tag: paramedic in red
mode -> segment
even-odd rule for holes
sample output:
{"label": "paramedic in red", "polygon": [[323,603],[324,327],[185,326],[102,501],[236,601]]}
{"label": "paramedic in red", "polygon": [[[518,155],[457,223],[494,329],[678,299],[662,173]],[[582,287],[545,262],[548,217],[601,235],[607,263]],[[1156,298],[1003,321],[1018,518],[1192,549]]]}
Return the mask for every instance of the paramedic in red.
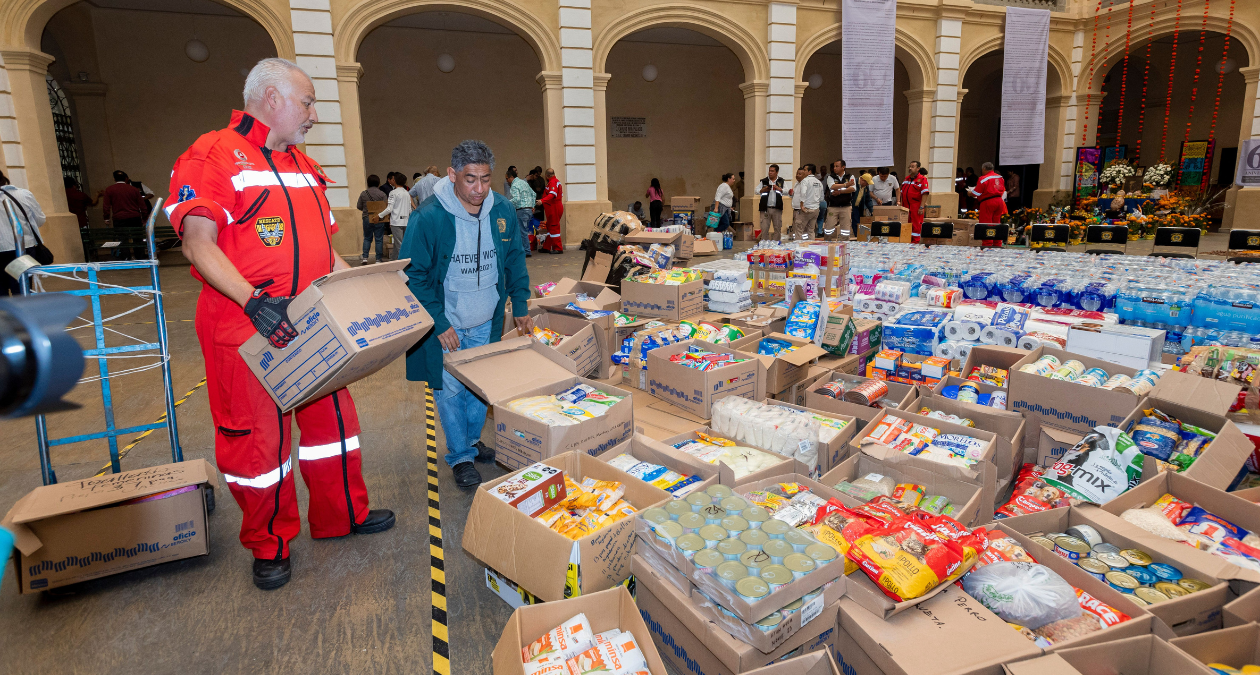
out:
{"label": "paramedic in red", "polygon": [[290,579],[289,542],[300,533],[300,522],[290,453],[292,417],[302,432],[296,462],[310,493],[307,515],[312,537],[323,538],[380,532],[392,528],[396,517],[389,510],[370,510],[361,470],[360,429],[354,404],[345,388],[283,415],[237,351],[256,332],[280,348],[298,336],[287,310],[290,301],[318,277],[349,266],[332,248],[331,235],[337,230],[325,195],[327,178],[319,166],[295,147],[317,121],[313,83],[297,65],[274,57],[259,62],[248,75],[244,88],[245,112],[234,111],[228,128],[204,134],[176,161],[173,171],[167,215],[183,240],[183,249],[203,287],[198,301],[195,325],[205,361],[209,399],[215,432],[216,462],[243,513],[240,542],[254,554],[253,581],[261,589],[278,588]]}
{"label": "paramedic in red", "polygon": [[546,231],[543,235],[543,242],[539,248],[540,252],[547,253],[561,254],[564,250],[561,233],[560,222],[564,212],[563,199],[563,185],[556,177],[553,169],[549,168],[545,171],[546,187],[540,199],[546,220],[545,225]]}
{"label": "paramedic in red", "polygon": [[923,202],[929,191],[929,186],[925,170],[921,169],[919,161],[910,161],[901,189],[902,206],[908,209],[912,232],[912,242],[917,244],[920,240],[923,220]]}
{"label": "paramedic in red", "polygon": [[[971,195],[976,199],[978,211],[978,222],[982,224],[997,224],[1001,222],[1001,217],[1008,212],[1005,204],[1006,196],[1006,189],[1004,181],[1000,175],[994,171],[994,164],[987,162],[982,165],[982,174],[979,178],[976,186],[970,190]],[[984,240],[983,245],[988,246],[999,245],[998,240]]]}

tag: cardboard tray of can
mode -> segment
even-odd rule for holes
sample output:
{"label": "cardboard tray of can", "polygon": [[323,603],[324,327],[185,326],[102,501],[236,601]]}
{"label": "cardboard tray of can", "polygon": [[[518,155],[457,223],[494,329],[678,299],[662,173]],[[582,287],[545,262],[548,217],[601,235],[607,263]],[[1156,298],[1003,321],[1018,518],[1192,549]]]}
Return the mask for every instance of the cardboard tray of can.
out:
{"label": "cardboard tray of can", "polygon": [[[737,595],[733,590],[724,586],[710,575],[698,570],[684,554],[657,536],[651,524],[640,516],[636,516],[634,525],[639,545],[653,548],[660,557],[680,571],[698,588],[730,610],[743,622],[752,624],[784,606],[795,601],[833,579],[841,579],[829,589],[837,600],[844,590],[844,561],[841,557],[818,567],[812,572],[787,584],[758,601],[750,603]],[[798,473],[790,473],[771,477],[741,486],[734,494],[741,495],[778,483],[798,483],[807,487],[822,499],[839,498],[839,492]]]}
{"label": "cardboard tray of can", "polygon": [[[1144,548],[1139,539],[1150,534],[1114,515],[1093,506],[1060,508],[1004,519],[1000,522],[1012,529],[1027,535],[1033,533],[1066,532],[1068,528],[1080,525],[1087,525],[1095,529],[1106,543],[1112,544],[1123,550],[1136,548],[1148,552],[1156,562],[1172,565],[1180,570],[1185,577],[1198,579],[1212,586],[1208,589],[1151,605],[1146,609],[1178,635],[1189,635],[1219,628],[1221,624],[1221,609],[1231,597],[1228,581],[1216,578],[1207,572],[1172,558],[1156,550]],[[1032,554],[1040,560],[1038,553],[1046,550],[1040,548]]]}
{"label": "cardboard tray of can", "polygon": [[[980,486],[943,475],[929,468],[885,461],[869,455],[859,453],[850,457],[820,478],[819,482],[829,487],[844,481],[851,481],[872,473],[893,478],[898,484],[905,483],[923,485],[927,495],[940,495],[949,498],[951,503],[960,506],[952,517],[967,527],[991,520],[992,514],[988,505],[982,503],[982,490]],[[860,507],[864,502],[841,491],[838,498],[849,507]]]}

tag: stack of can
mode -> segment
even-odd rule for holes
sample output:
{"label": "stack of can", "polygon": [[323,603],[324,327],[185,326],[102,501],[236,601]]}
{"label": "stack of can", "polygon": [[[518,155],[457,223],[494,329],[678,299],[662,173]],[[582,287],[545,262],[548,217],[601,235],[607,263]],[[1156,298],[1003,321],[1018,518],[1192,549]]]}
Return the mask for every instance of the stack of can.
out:
{"label": "stack of can", "polygon": [[1095,528],[1087,525],[1076,525],[1061,533],[1038,534],[1030,535],[1029,539],[1070,561],[1088,573],[1126,595],[1139,605],[1149,605],[1208,589],[1210,585],[1200,580],[1185,577],[1179,569],[1166,563],[1155,562],[1150,554],[1139,549],[1121,549],[1104,541]]}
{"label": "stack of can", "polygon": [[1075,383],[1091,387],[1128,392],[1138,396],[1143,396],[1154,388],[1160,376],[1157,371],[1146,369],[1137,371],[1132,377],[1122,374],[1109,375],[1104,369],[1096,367],[1088,368],[1079,360],[1069,360],[1061,363],[1055,356],[1045,355],[1035,362],[1021,366],[1020,371],[1051,379]]}

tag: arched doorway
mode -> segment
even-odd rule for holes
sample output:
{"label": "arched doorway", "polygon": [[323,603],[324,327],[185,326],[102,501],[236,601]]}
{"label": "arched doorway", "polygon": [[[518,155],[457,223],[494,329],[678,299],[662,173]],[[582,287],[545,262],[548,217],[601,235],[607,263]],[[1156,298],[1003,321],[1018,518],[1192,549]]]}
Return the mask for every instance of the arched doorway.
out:
{"label": "arched doorway", "polygon": [[[642,199],[652,177],[660,179],[667,205],[674,196],[697,196],[703,206],[710,204],[723,173],[737,173],[745,169],[745,129],[744,96],[739,87],[747,79],[740,59],[728,46],[708,35],[687,28],[659,26],[637,31],[618,40],[610,49],[603,69],[610,75],[605,101],[609,133],[607,141],[608,197],[616,209]],[[645,133],[619,131],[618,118],[641,118],[645,125]]]}
{"label": "arched doorway", "polygon": [[[119,168],[165,199],[171,170],[174,160],[202,133],[225,126],[233,109],[242,107],[241,92],[247,72],[258,60],[278,54],[268,29],[236,9],[210,0],[181,0],[178,4],[157,0],[94,0],[72,4],[56,12],[43,28],[39,49],[55,58],[47,73],[65,99],[51,102],[63,172],[68,174],[66,139],[72,135],[80,169],[79,179],[90,194],[113,183],[112,172]],[[100,223],[100,210],[88,215],[93,224]]]}
{"label": "arched doorway", "polygon": [[444,174],[450,160],[450,150],[462,140],[473,138],[486,142],[496,155],[496,190],[502,191],[501,173],[510,165],[517,165],[522,179],[534,165],[548,165],[543,94],[537,79],[543,67],[532,45],[509,25],[471,13],[441,10],[425,11],[422,7],[413,13],[395,17],[369,31],[358,46],[356,56],[363,69],[358,88],[366,172],[383,178],[390,171],[401,171],[409,178],[433,164]]}

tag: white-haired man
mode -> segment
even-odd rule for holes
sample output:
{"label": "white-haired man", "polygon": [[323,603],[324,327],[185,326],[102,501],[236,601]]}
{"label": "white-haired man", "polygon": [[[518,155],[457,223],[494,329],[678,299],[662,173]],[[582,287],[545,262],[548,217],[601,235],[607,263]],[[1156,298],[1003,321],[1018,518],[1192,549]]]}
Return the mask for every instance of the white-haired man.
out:
{"label": "white-haired man", "polygon": [[313,538],[380,532],[394,526],[393,512],[370,509],[362,475],[358,420],[354,403],[345,388],[283,415],[236,350],[256,332],[283,349],[298,334],[287,310],[291,299],[327,272],[349,267],[332,247],[331,236],[337,230],[325,192],[329,180],[320,166],[296,148],[317,120],[314,86],[305,72],[289,61],[273,58],[260,61],[245,79],[244,111],[234,111],[228,128],[202,135],[176,162],[172,175],[167,216],[183,240],[183,249],[203,287],[198,302],[195,325],[205,361],[208,393],[215,433],[216,462],[243,513],[240,542],[254,554],[253,581],[261,589],[279,588],[290,579],[289,543],[301,531],[290,453],[292,417],[302,431],[297,462],[310,493],[307,516]]}

